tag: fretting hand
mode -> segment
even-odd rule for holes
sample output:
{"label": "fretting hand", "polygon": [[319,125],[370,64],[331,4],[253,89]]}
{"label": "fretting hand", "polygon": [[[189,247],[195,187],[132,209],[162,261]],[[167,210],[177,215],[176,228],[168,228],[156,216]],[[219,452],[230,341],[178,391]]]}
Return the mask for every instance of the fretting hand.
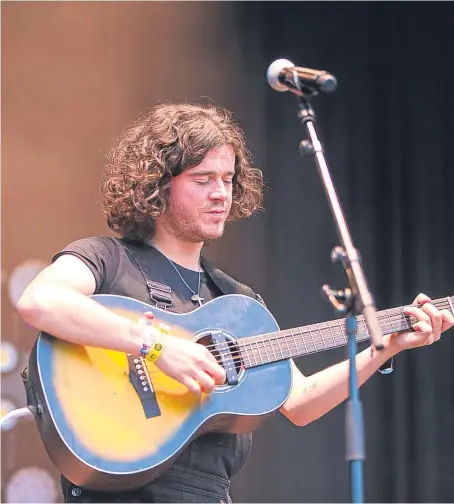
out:
{"label": "fretting hand", "polygon": [[396,353],[408,349],[432,344],[440,339],[441,333],[454,326],[454,316],[447,310],[439,310],[431,303],[431,299],[426,295],[421,293],[415,299],[413,303],[421,306],[410,306],[404,309],[404,313],[418,319],[412,326],[413,331],[406,331],[389,335],[389,345],[395,349]]}

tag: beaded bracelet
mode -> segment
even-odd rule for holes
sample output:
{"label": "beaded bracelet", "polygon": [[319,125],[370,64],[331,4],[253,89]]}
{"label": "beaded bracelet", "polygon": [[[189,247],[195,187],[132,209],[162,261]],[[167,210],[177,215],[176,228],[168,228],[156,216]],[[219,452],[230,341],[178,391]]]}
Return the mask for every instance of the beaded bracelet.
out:
{"label": "beaded bracelet", "polygon": [[[394,357],[392,356],[390,360],[391,361],[389,367],[382,369],[380,369],[380,367],[375,366],[379,373],[383,375],[387,375],[392,373],[393,371],[393,361]],[[373,360],[374,352],[374,347],[372,346],[371,345],[370,350],[371,360]]]}
{"label": "beaded bracelet", "polygon": [[143,337],[144,339],[141,348],[139,352],[140,357],[145,358],[148,354],[149,353],[151,348],[155,341],[156,337],[156,330],[154,327],[148,326],[149,327],[144,327],[143,332]]}

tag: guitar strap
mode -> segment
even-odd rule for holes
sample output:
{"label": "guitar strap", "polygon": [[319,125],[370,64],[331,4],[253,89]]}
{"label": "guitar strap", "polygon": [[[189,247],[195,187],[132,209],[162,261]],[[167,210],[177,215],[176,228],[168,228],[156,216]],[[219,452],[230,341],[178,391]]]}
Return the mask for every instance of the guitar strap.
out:
{"label": "guitar strap", "polygon": [[[254,292],[251,288],[231,277],[217,267],[210,261],[201,256],[201,263],[207,274],[219,289],[223,295],[234,294],[241,294],[255,299],[264,304],[262,297]],[[145,274],[143,269],[140,263],[140,259],[127,244],[123,241],[118,240],[121,245],[127,248],[129,252],[141,271],[147,284],[150,296],[156,306],[164,310],[175,312],[173,305],[172,292],[171,288],[167,285],[159,282],[149,280]]]}
{"label": "guitar strap", "polygon": [[261,296],[253,291],[249,286],[241,283],[228,275],[223,271],[213,265],[210,261],[203,257],[202,256],[201,261],[204,268],[207,273],[224,295],[233,294],[241,294],[255,299],[263,304],[265,304]]}
{"label": "guitar strap", "polygon": [[[231,277],[221,270],[217,268],[210,262],[203,257],[201,261],[207,274],[224,295],[231,294],[241,294],[255,299],[264,304],[262,297],[254,292],[251,288],[243,284]],[[150,296],[154,301],[156,306],[164,310],[175,312],[173,305],[173,300],[171,294],[171,288],[165,284],[153,281],[147,280],[147,285],[149,290]]]}

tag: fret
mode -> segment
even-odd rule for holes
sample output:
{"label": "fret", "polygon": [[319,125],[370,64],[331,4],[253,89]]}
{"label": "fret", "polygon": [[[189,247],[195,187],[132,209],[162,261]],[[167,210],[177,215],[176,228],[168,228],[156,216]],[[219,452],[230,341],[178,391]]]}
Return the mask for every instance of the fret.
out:
{"label": "fret", "polygon": [[[358,319],[358,330],[357,341],[359,342],[363,342],[371,339],[368,331],[367,325],[363,316],[359,316]],[[383,330],[382,324],[379,319],[379,325],[381,329],[383,333]],[[360,330],[360,324],[362,324],[362,328]]]}
{"label": "fret", "polygon": [[[345,333],[345,327],[342,320],[338,319],[337,321],[340,328],[341,334],[341,340],[345,339],[345,343],[347,343],[347,337]],[[346,320],[344,319],[343,319],[344,321]]]}
{"label": "fret", "polygon": [[263,364],[265,362],[264,357],[264,353],[267,354],[266,345],[266,339],[263,335],[262,340],[257,342],[256,351],[256,360],[257,360],[259,364]]}
{"label": "fret", "polygon": [[260,363],[257,358],[258,351],[259,347],[259,341],[257,340],[255,340],[250,344],[250,348],[252,355],[251,357],[253,358],[255,367],[256,366],[260,364]]}
{"label": "fret", "polygon": [[262,335],[256,342],[254,354],[254,357],[258,364],[262,364],[262,350],[264,346],[264,336]]}
{"label": "fret", "polygon": [[338,346],[342,343],[345,337],[346,327],[346,319],[337,319],[337,326],[339,334],[339,339]]}
{"label": "fret", "polygon": [[[316,338],[321,340],[322,348],[326,350],[326,346],[325,341],[323,337],[322,330],[319,323],[317,323],[318,338]],[[319,350],[318,349],[318,347],[316,341],[314,341],[315,351]]]}
{"label": "fret", "polygon": [[260,344],[260,341],[258,341],[254,348],[254,358],[257,364],[263,364],[262,347]]}
{"label": "fret", "polygon": [[[363,317],[360,318],[360,324],[361,322],[363,327],[362,332],[362,336],[361,336],[357,339],[360,341],[370,340],[370,337],[367,325]],[[379,322],[380,328],[381,326]]]}
{"label": "fret", "polygon": [[282,349],[282,338],[283,332],[281,332],[278,336],[276,340],[276,342],[280,352],[281,352],[281,358],[284,359],[284,351]]}
{"label": "fret", "polygon": [[304,342],[306,351],[306,355],[310,353],[310,339],[312,339],[312,325],[308,325],[310,326],[307,326],[308,332],[306,330],[306,333],[304,335]]}
{"label": "fret", "polygon": [[[323,323],[318,323],[277,332],[253,336],[245,339],[241,344],[241,348],[245,350],[242,355],[247,361],[246,366],[252,366],[275,361],[291,357],[296,357],[313,353],[335,347],[346,345],[348,341],[346,330],[346,318],[337,319]],[[403,313],[403,306],[389,310],[384,310],[377,313],[380,328],[385,335],[410,329],[414,318]],[[358,315],[357,320],[357,342],[370,340],[369,330],[363,315]],[[446,309],[454,314],[454,296],[431,301],[441,310]],[[339,331],[339,339],[337,335]]]}
{"label": "fret", "polygon": [[311,334],[314,347],[314,352],[316,352],[318,348],[317,343],[318,339],[321,339],[323,349],[324,347],[325,349],[324,343],[325,343],[321,332],[320,325],[319,323],[316,323],[316,332],[315,330],[316,337],[314,338],[315,337]]}
{"label": "fret", "polygon": [[[277,334],[277,339],[276,337],[275,341],[277,344],[279,350],[281,354],[281,358],[284,359],[284,356],[283,351],[281,345],[281,339],[282,337]],[[283,332],[280,333],[283,334]]]}
{"label": "fret", "polygon": [[252,342],[250,342],[249,344],[250,356],[249,358],[251,366],[252,364],[252,357],[254,360],[254,365],[258,365],[257,359],[256,358],[255,351],[256,343],[254,343],[254,348]]}
{"label": "fret", "polygon": [[[286,344],[287,348],[288,356],[286,357],[291,357],[292,355],[292,353],[289,346],[288,341],[288,337],[289,335],[288,334],[284,336],[284,340]],[[291,336],[291,332],[290,330],[290,334]]]}
{"label": "fret", "polygon": [[307,326],[308,332],[307,334],[307,331],[305,336],[309,336],[308,338],[304,337],[303,339],[305,347],[306,353],[307,355],[309,352],[309,348],[308,350],[307,343],[309,342],[309,338],[312,337],[311,334],[312,328],[311,330],[312,325],[308,325],[310,326]]}
{"label": "fret", "polygon": [[329,329],[330,334],[333,341],[333,346],[336,346],[336,343],[334,335],[332,329],[330,321],[329,323],[328,321],[327,325]]}
{"label": "fret", "polygon": [[[275,352],[273,344],[271,340],[271,339],[270,335],[268,338],[272,352],[273,352],[274,360],[275,361],[277,361],[278,360]],[[268,353],[266,355],[268,358]],[[268,362],[271,362],[269,359]],[[275,335],[275,333],[272,334]]]}
{"label": "fret", "polygon": [[[300,335],[302,340],[304,344],[305,349],[305,353],[307,356],[308,352],[309,354],[307,346],[306,341],[305,335],[301,332],[301,328],[299,328],[300,330]],[[310,326],[306,327],[309,329],[309,335],[311,330],[310,327]]]}
{"label": "fret", "polygon": [[243,366],[247,368],[251,366],[250,358],[248,354],[247,343],[246,341],[241,341],[241,339],[238,343],[238,349],[241,362]]}
{"label": "fret", "polygon": [[268,335],[262,335],[260,340],[257,343],[258,356],[260,359],[260,364],[262,364],[266,362],[266,361],[263,354],[267,355],[266,342],[266,337],[271,337]]}
{"label": "fret", "polygon": [[[311,332],[311,336],[312,342],[314,346],[314,352],[318,350],[317,349],[316,341],[313,336]],[[316,332],[317,330],[320,335],[320,330],[318,322],[316,325]],[[323,337],[322,340],[323,342]]]}
{"label": "fret", "polygon": [[391,332],[394,332],[394,328],[393,321],[391,318],[390,314],[390,310],[386,310],[386,314],[388,317],[389,322],[390,324]]}
{"label": "fret", "polygon": [[297,341],[295,335],[295,331],[292,330],[291,333],[295,346],[295,351],[294,355],[297,356],[299,353]]}
{"label": "fret", "polygon": [[325,324],[322,324],[321,334],[322,338],[322,343],[324,347],[324,348],[328,349],[333,347],[333,343],[332,343],[328,341],[331,336],[331,340],[332,338],[332,334],[328,323],[323,323]]}

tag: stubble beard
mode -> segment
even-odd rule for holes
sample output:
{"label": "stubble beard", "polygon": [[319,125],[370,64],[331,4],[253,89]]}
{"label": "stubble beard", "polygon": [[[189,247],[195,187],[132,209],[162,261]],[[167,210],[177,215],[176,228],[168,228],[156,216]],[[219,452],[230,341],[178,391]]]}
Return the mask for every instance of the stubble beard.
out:
{"label": "stubble beard", "polygon": [[182,241],[193,243],[203,243],[207,241],[215,241],[223,236],[225,227],[225,221],[220,224],[212,226],[212,232],[207,230],[208,226],[203,226],[192,219],[188,218],[187,213],[183,212],[176,214],[170,209],[163,223],[163,226],[167,233],[176,238]]}

